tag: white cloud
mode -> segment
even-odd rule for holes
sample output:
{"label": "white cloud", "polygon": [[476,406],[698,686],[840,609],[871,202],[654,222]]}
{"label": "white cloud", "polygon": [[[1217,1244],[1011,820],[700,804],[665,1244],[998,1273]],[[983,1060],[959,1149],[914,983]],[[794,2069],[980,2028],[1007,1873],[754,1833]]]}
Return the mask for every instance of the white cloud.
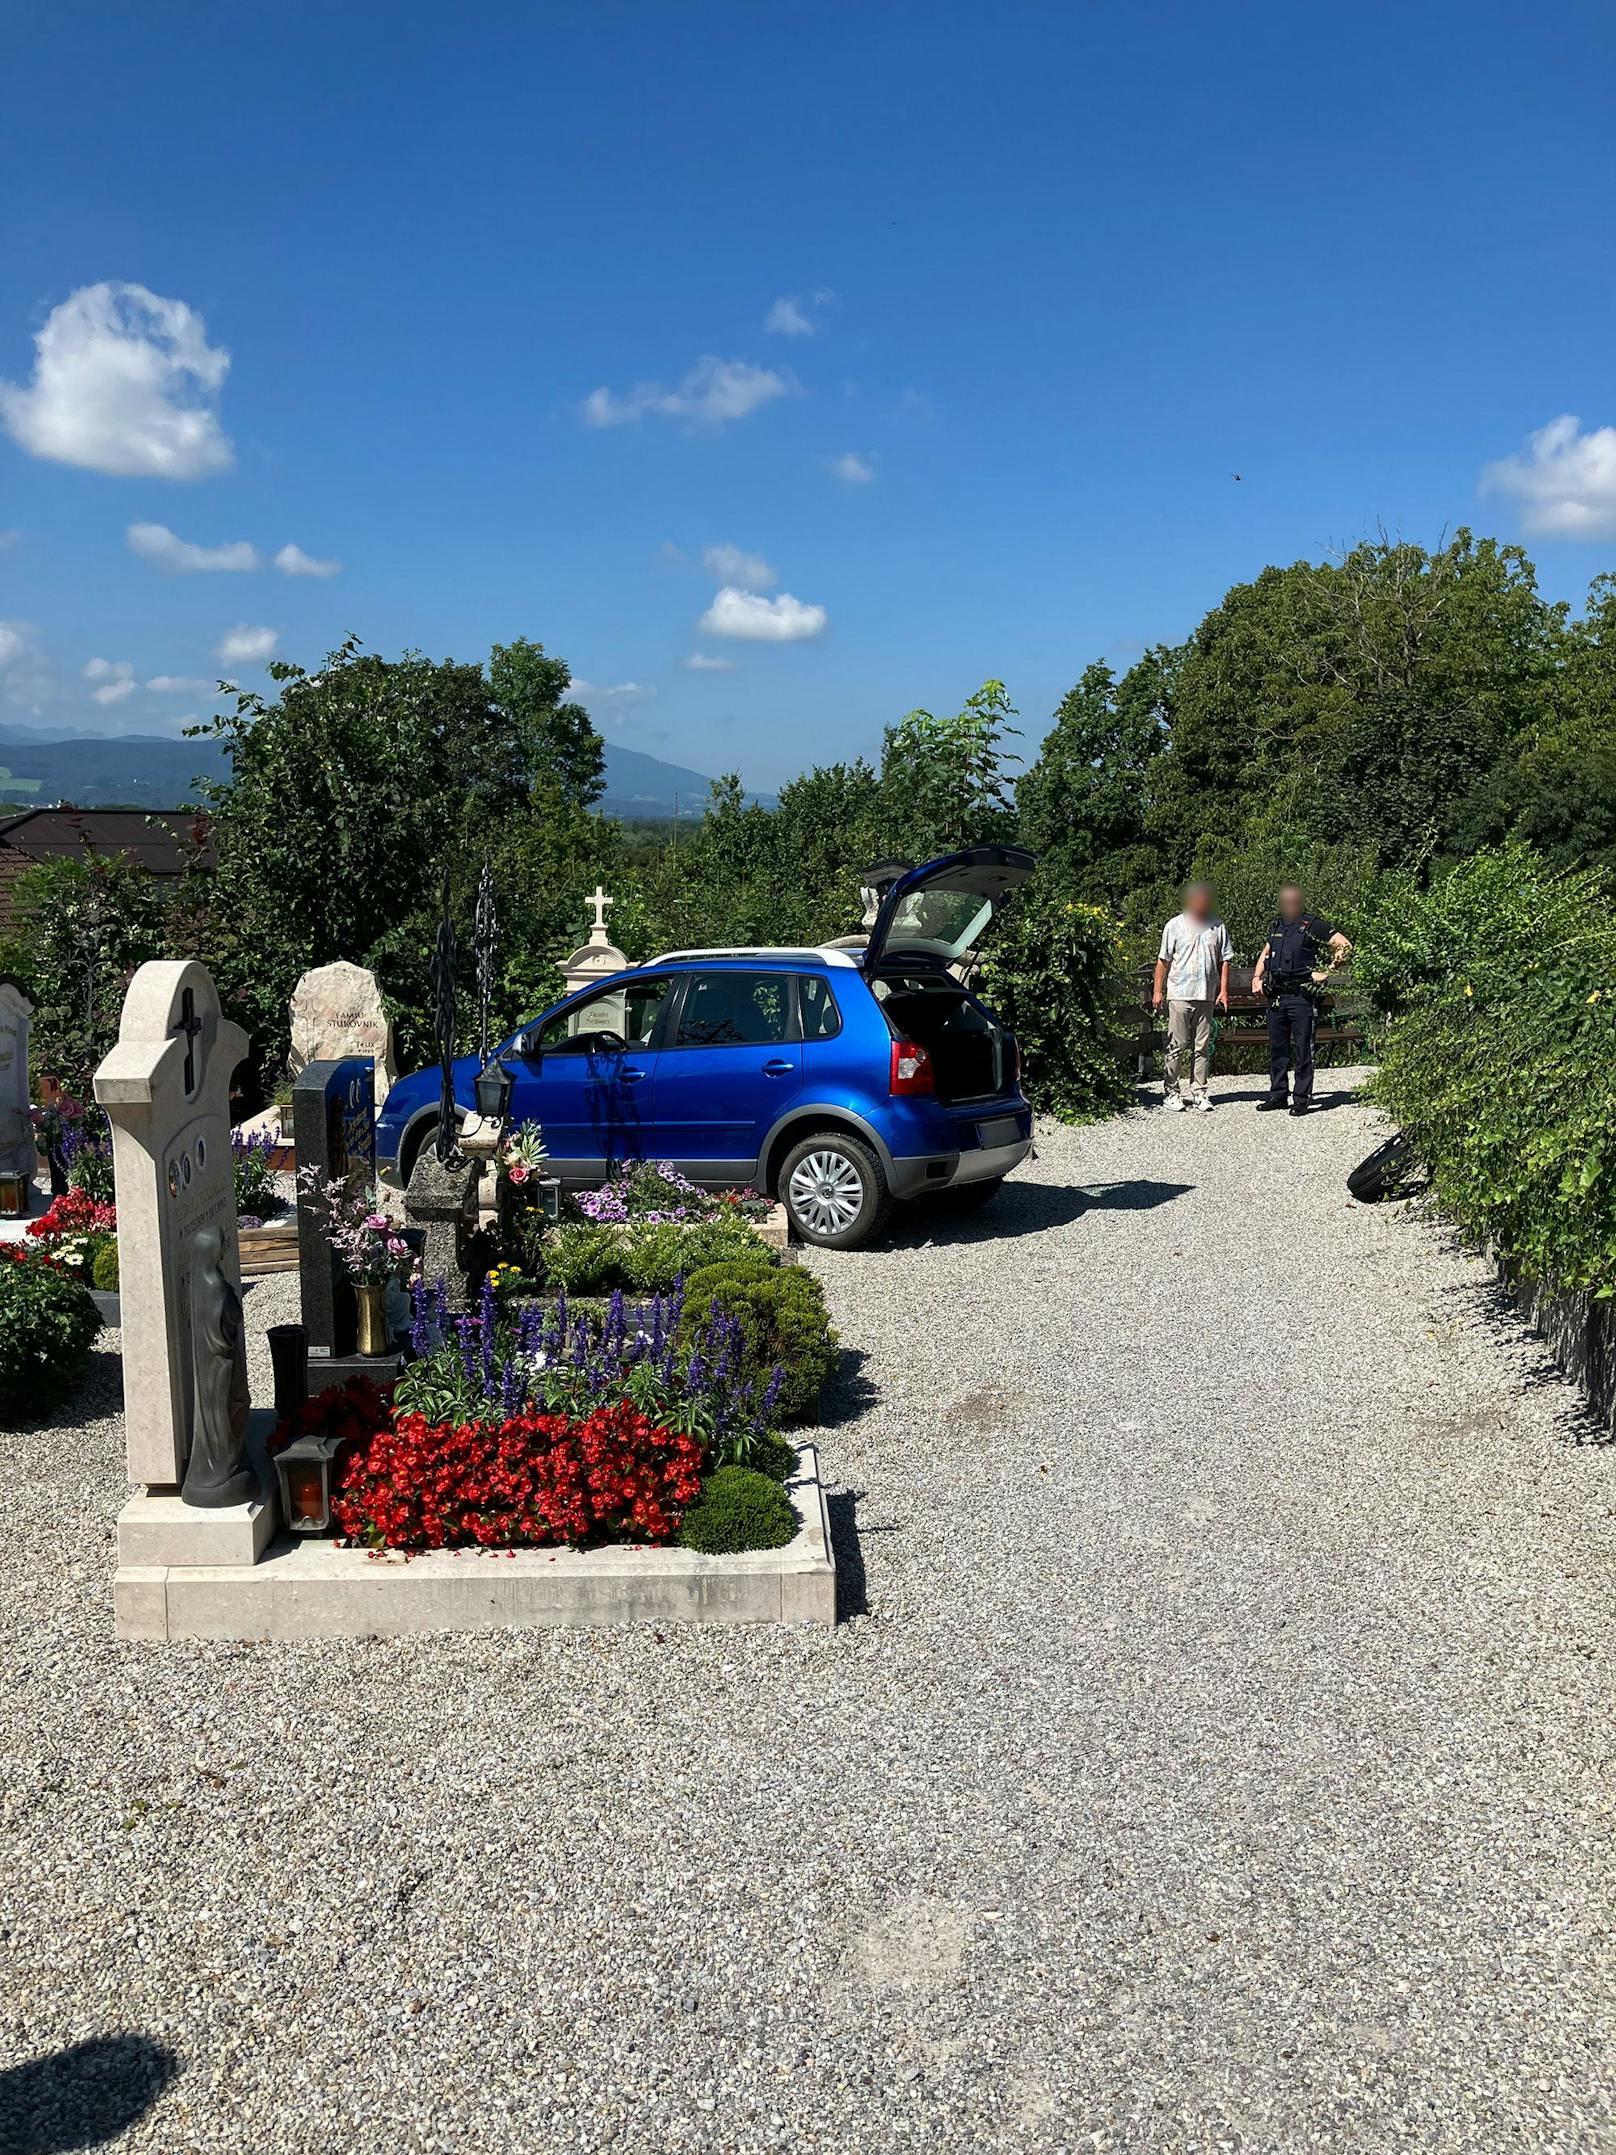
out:
{"label": "white cloud", "polygon": [[587,425],[600,428],[636,423],[648,414],[681,421],[694,431],[714,431],[729,422],[745,418],[772,401],[792,393],[795,385],[781,373],[739,361],[725,361],[709,355],[700,358],[674,389],[655,383],[639,383],[621,397],[605,387],[598,388],[585,400],[581,413]]}
{"label": "white cloud", "polygon": [[1484,467],[1480,491],[1505,493],[1519,502],[1524,533],[1539,537],[1594,540],[1616,536],[1616,425],[1582,431],[1579,418],[1564,413],[1528,437],[1527,451]]}
{"label": "white cloud", "polygon": [[698,624],[705,633],[749,640],[789,642],[817,637],[828,626],[828,614],[822,606],[805,604],[786,592],[770,599],[729,585],[719,591]]}
{"label": "white cloud", "polygon": [[278,642],[278,632],[271,628],[238,624],[224,634],[216,648],[216,654],[224,663],[239,664],[257,663],[267,660],[274,652]]}
{"label": "white cloud", "polygon": [[816,317],[835,302],[835,292],[822,288],[805,295],[795,294],[783,295],[774,301],[766,314],[763,326],[766,332],[793,337],[813,336],[821,325]]}
{"label": "white cloud", "polygon": [[129,551],[169,573],[253,571],[261,566],[260,556],[252,545],[244,540],[208,547],[182,540],[164,525],[151,523],[137,523],[127,526],[126,539]]}
{"label": "white cloud", "polygon": [[702,554],[703,565],[718,583],[739,585],[749,589],[766,589],[779,581],[779,572],[762,556],[731,545],[718,544],[705,547]]}
{"label": "white cloud", "polygon": [[228,351],[208,345],[204,319],[182,301],[161,298],[139,284],[105,282],[83,287],[54,309],[35,338],[36,360],[31,385],[0,382],[0,422],[27,453],[112,475],[187,480],[230,468],[234,450],[218,424],[217,400],[230,364]]}
{"label": "white cloud", "polygon": [[569,695],[587,703],[610,702],[625,704],[640,701],[656,694],[654,686],[640,684],[632,680],[609,686],[575,679],[570,682]]}
{"label": "white cloud", "polygon": [[85,681],[99,684],[92,689],[93,700],[100,705],[109,706],[125,700],[135,689],[132,663],[127,661],[111,661],[97,657],[90,660],[82,670]]}
{"label": "white cloud", "polygon": [[307,554],[297,544],[289,543],[280,549],[274,557],[275,567],[284,575],[302,577],[327,578],[341,574],[343,563],[333,559],[318,559]]}
{"label": "white cloud", "polygon": [[864,456],[851,450],[829,461],[827,467],[836,478],[845,484],[856,486],[872,484],[876,476],[872,462]]}
{"label": "white cloud", "polygon": [[22,624],[0,621],[0,668],[7,666],[19,657],[25,649],[27,641],[26,633]]}
{"label": "white cloud", "polygon": [[145,686],[148,691],[162,693],[192,694],[210,692],[214,686],[213,681],[195,677],[186,677],[159,675],[146,680]]}
{"label": "white cloud", "polygon": [[734,670],[735,662],[731,659],[720,656],[709,655],[698,651],[687,656],[681,663],[685,669],[698,672],[726,672]]}

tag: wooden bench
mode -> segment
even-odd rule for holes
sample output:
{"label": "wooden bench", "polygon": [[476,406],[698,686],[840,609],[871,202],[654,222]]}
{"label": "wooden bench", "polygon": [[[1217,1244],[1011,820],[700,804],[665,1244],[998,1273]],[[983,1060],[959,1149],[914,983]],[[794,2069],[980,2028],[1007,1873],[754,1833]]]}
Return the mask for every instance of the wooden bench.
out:
{"label": "wooden bench", "polygon": [[[1166,1008],[1157,1013],[1152,1007],[1154,967],[1148,964],[1133,969],[1126,977],[1119,1003],[1119,1027],[1112,1043],[1124,1060],[1132,1060],[1140,1079],[1152,1076],[1155,1057],[1166,1041]],[[1266,998],[1252,993],[1253,966],[1230,966],[1229,1013],[1219,1018],[1217,1046],[1267,1046]],[[1364,1000],[1340,974],[1336,976],[1340,984],[1321,989],[1315,1045],[1321,1049],[1342,1046],[1362,1047],[1367,1037]]]}

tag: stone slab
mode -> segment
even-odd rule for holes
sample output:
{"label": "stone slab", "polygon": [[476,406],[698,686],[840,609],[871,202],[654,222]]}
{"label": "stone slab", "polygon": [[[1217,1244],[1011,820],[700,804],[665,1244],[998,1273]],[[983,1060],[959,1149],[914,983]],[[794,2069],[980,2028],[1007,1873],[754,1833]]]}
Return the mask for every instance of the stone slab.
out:
{"label": "stone slab", "polygon": [[382,1636],[560,1626],[609,1628],[631,1623],[835,1623],[835,1567],[816,1449],[805,1444],[790,1491],[803,1522],[796,1538],[783,1549],[715,1558],[680,1549],[612,1547],[589,1551],[443,1552],[380,1558],[321,1539],[278,1538],[257,1565],[120,1567],[114,1597],[120,1638],[284,1639]]}
{"label": "stone slab", "polygon": [[279,1523],[277,1502],[260,1497],[252,1503],[206,1510],[184,1503],[176,1492],[137,1492],[125,1505],[117,1520],[117,1549],[120,1575],[127,1569],[253,1566],[260,1560]]}

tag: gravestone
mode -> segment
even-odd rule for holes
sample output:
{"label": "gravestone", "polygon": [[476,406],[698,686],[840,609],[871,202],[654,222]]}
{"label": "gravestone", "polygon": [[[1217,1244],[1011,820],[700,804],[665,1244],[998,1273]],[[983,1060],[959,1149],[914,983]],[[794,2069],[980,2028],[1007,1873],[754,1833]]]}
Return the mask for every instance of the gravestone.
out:
{"label": "gravestone", "polygon": [[33,1005],[20,986],[10,975],[0,975],[0,1173],[25,1175],[31,1184],[36,1168],[36,1142],[30,1115],[29,1034]]}
{"label": "gravestone", "polygon": [[[311,1168],[321,1185],[333,1180],[350,1185],[372,1205],[375,1191],[375,1071],[368,1054],[309,1062],[293,1085],[293,1137],[300,1178]],[[356,1354],[357,1310],[354,1289],[328,1239],[330,1208],[322,1193],[301,1187],[297,1199],[301,1316],[308,1333],[308,1380],[310,1397],[359,1373],[385,1383],[397,1371],[398,1357],[362,1357]]]}
{"label": "gravestone", "polygon": [[392,1030],[375,973],[343,960],[305,972],[296,985],[290,1003],[291,1046],[289,1064],[294,1080],[310,1063],[366,1056],[373,1061],[375,1100],[380,1107],[398,1076]]}
{"label": "gravestone", "polygon": [[191,1439],[191,1279],[196,1237],[209,1228],[219,1231],[223,1270],[240,1283],[228,1106],[231,1075],[247,1051],[246,1035],[222,1016],[217,990],[205,968],[195,961],[153,961],[139,968],[126,994],[118,1039],[95,1073],[94,1093],[112,1125],[120,1268],[127,1460],[131,1480],[159,1487],[177,1487],[183,1476]]}
{"label": "gravestone", "polygon": [[598,882],[596,891],[588,902],[593,906],[594,917],[586,944],[579,946],[558,962],[567,993],[627,969],[629,962],[624,953],[609,941],[604,920],[605,910],[614,903]]}

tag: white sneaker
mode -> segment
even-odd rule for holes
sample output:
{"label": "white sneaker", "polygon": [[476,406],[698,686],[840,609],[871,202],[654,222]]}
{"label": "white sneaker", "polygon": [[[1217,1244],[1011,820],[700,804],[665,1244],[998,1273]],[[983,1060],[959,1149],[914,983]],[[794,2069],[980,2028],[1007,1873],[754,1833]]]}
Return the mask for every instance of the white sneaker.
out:
{"label": "white sneaker", "polygon": [[1207,1092],[1200,1092],[1195,1095],[1195,1105],[1201,1113],[1210,1113],[1213,1108],[1213,1101]]}
{"label": "white sneaker", "polygon": [[1177,1092],[1164,1094],[1163,1106],[1167,1111],[1176,1112],[1182,1112],[1184,1105],[1183,1100]]}

